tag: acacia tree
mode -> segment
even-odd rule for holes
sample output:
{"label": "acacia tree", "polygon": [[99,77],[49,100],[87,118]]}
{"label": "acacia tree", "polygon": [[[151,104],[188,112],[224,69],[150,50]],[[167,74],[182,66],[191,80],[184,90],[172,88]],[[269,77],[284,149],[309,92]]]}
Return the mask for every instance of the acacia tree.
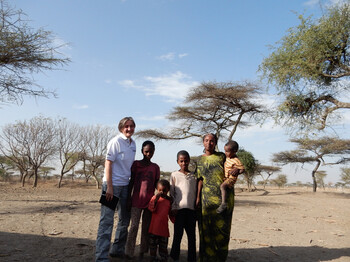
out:
{"label": "acacia tree", "polygon": [[0,3],[0,96],[0,102],[22,102],[24,95],[34,96],[49,97],[56,94],[53,91],[47,90],[37,85],[33,79],[33,73],[38,73],[43,71],[56,69],[68,63],[69,59],[64,57],[58,52],[62,45],[55,44],[54,36],[51,32],[41,28],[37,30],[28,25],[26,16],[21,10],[17,10],[11,7],[5,0],[1,0]]}
{"label": "acacia tree", "polygon": [[277,113],[277,120],[287,125],[292,126],[298,125],[300,130],[312,128],[325,129],[330,116],[335,116],[334,112],[340,109],[350,109],[350,102],[346,100],[344,95],[349,89],[348,81],[350,74],[350,1],[346,1],[340,4],[330,7],[324,15],[319,20],[312,20],[310,17],[306,18],[300,15],[300,25],[289,29],[287,35],[283,37],[273,49],[272,53],[260,64],[260,70],[269,83],[275,86],[282,98]]}
{"label": "acacia tree", "polygon": [[[314,169],[312,171],[313,189],[315,193],[317,188],[316,173],[322,162],[325,165],[331,165],[344,163],[350,159],[343,156],[350,153],[350,140],[346,140],[330,137],[324,137],[317,139],[311,139],[305,138],[293,139],[289,140],[297,145],[297,150],[285,151],[273,154],[273,161],[283,164],[283,165],[288,164],[299,163],[303,164],[310,163],[315,163]],[[327,163],[324,158],[327,157],[337,160],[336,161]]]}
{"label": "acacia tree", "polygon": [[257,165],[257,161],[254,157],[252,153],[247,151],[243,149],[240,149],[237,153],[238,158],[240,159],[245,169],[245,172],[243,173],[245,181],[246,181],[247,185],[248,191],[252,191],[253,181],[256,174]]}
{"label": "acacia tree", "polygon": [[271,180],[271,183],[276,185],[280,188],[284,186],[286,183],[287,185],[287,176],[284,174],[279,174],[276,179]]}
{"label": "acacia tree", "polygon": [[14,125],[7,125],[2,128],[2,132],[0,136],[1,138],[0,150],[4,156],[12,161],[20,173],[20,181],[23,188],[27,177],[30,171],[30,165],[27,157],[25,153],[25,149],[23,143],[19,140],[13,135],[15,130]]}
{"label": "acacia tree", "polygon": [[78,125],[70,122],[65,119],[59,119],[56,122],[57,135],[56,137],[57,149],[61,166],[58,184],[58,188],[62,187],[61,186],[62,180],[64,175],[72,170],[78,162],[80,158],[79,157],[79,151],[81,147],[81,143],[82,139],[80,134],[82,129]]}
{"label": "acacia tree", "polygon": [[107,145],[109,141],[113,136],[115,132],[115,130],[109,127],[105,127],[98,125],[86,127],[82,136],[83,141],[82,142],[83,151],[86,155],[85,156],[88,163],[87,168],[89,169],[88,172],[90,172],[92,177],[96,180],[96,187],[99,188],[100,186],[100,182],[102,170],[101,169],[104,165]]}
{"label": "acacia tree", "polygon": [[[281,170],[281,168],[277,166],[271,166],[258,164],[256,168],[256,172],[262,177],[263,181],[263,187],[265,190],[266,184],[267,184],[270,177],[276,172],[280,172]],[[263,175],[265,172],[267,176],[265,178]]]}
{"label": "acacia tree", "polygon": [[179,140],[194,137],[201,137],[206,133],[215,133],[219,139],[223,132],[228,132],[228,139],[231,140],[238,127],[248,126],[250,122],[257,121],[259,115],[267,110],[262,104],[258,102],[259,95],[261,91],[260,87],[254,84],[250,83],[214,82],[205,82],[200,85],[192,89],[187,95],[185,99],[184,105],[175,107],[168,115],[167,119],[176,123],[176,127],[172,127],[169,132],[158,130],[148,129],[137,132],[137,136],[148,138],[171,140]]}
{"label": "acacia tree", "polygon": [[[56,147],[54,139],[56,132],[53,122],[50,118],[39,117],[35,117],[27,121],[19,121],[15,124],[8,124],[3,129],[3,138],[5,138],[6,147],[4,151],[6,156],[13,157],[17,160],[25,162],[27,161],[29,167],[32,172],[31,176],[34,176],[33,187],[37,186],[39,170],[40,167],[53,156],[56,151]],[[8,154],[10,152],[15,154]],[[28,169],[26,171],[28,175]]]}

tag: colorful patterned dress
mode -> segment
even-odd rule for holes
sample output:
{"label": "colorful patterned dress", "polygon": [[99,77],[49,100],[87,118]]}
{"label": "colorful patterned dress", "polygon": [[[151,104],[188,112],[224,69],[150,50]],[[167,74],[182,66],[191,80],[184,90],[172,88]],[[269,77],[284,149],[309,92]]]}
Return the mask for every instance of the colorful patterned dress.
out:
{"label": "colorful patterned dress", "polygon": [[199,213],[199,226],[200,240],[199,261],[204,262],[215,262],[226,261],[228,253],[228,249],[230,238],[231,224],[234,205],[234,190],[229,191],[227,202],[228,206],[227,210],[219,214],[215,211],[221,203],[221,195],[220,186],[223,181],[224,175],[224,170],[225,154],[217,152],[209,156],[201,156],[198,161],[196,173],[197,177],[203,179],[203,186],[201,198],[201,207]]}

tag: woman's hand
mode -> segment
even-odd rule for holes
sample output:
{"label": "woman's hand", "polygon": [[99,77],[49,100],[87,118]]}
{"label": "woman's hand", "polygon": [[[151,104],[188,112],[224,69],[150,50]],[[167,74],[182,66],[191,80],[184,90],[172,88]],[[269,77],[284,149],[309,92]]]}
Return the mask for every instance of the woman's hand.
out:
{"label": "woman's hand", "polygon": [[196,208],[198,208],[200,204],[200,199],[198,196],[196,199]]}
{"label": "woman's hand", "polygon": [[111,201],[113,198],[113,187],[107,186],[106,196],[106,200],[109,201]]}

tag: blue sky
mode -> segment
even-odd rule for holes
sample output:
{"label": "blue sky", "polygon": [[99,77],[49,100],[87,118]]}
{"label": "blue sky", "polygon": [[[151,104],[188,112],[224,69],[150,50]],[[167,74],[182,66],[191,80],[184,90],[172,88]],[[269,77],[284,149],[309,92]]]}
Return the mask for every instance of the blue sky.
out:
{"label": "blue sky", "polygon": [[[64,70],[47,72],[34,76],[38,83],[47,89],[56,90],[59,95],[58,99],[26,98],[22,105],[3,105],[1,111],[0,125],[30,118],[39,114],[52,117],[61,116],[83,125],[88,124],[116,125],[120,118],[131,115],[136,119],[138,129],[147,128],[165,128],[168,124],[164,117],[174,105],[179,104],[189,88],[203,81],[237,81],[258,79],[257,70],[263,58],[269,54],[268,45],[273,44],[286,34],[287,29],[298,24],[297,12],[317,17],[322,13],[318,1],[312,0],[249,0],[245,1],[161,0],[126,0],[122,1],[102,0],[50,0],[14,0],[10,2],[22,9],[32,21],[30,23],[34,28],[43,27],[56,33],[56,43],[70,43],[60,51],[73,60]],[[239,129],[235,138],[245,149],[250,151],[263,163],[268,164],[272,153],[293,148],[287,137],[281,128],[268,123],[262,127],[255,126],[245,130]],[[201,155],[201,147],[193,139],[178,143],[161,142],[156,144],[156,153],[153,160],[165,171],[171,171],[176,168],[175,155],[178,150],[186,149],[193,155]],[[294,168],[288,168],[284,170],[290,181],[311,181],[310,168],[305,166],[306,170],[299,170],[296,174]],[[328,172],[328,181],[337,182],[339,173],[336,167]],[[338,130],[345,133],[350,129],[346,126]],[[273,102],[273,97],[266,97],[267,103]],[[323,6],[331,1],[322,1]],[[143,140],[137,140],[139,146]]]}

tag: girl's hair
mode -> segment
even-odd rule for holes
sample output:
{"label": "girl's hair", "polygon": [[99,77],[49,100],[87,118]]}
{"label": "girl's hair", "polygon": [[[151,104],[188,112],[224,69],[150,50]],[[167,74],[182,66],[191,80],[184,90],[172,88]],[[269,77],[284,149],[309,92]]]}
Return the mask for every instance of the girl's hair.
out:
{"label": "girl's hair", "polygon": [[230,148],[230,151],[237,152],[239,148],[239,144],[235,141],[231,140],[229,141],[224,145]]}
{"label": "girl's hair", "polygon": [[188,158],[189,160],[190,158],[190,156],[188,152],[184,150],[182,150],[178,152],[177,155],[177,161],[179,158],[179,156],[184,156]]}
{"label": "girl's hair", "polygon": [[216,145],[218,141],[218,140],[217,136],[213,133],[208,133],[204,135],[203,138],[203,143],[205,139],[205,138],[210,135],[213,136],[215,143]]}
{"label": "girl's hair", "polygon": [[169,190],[170,192],[170,184],[168,180],[162,179],[158,181],[158,185],[159,184],[166,188],[168,192]]}
{"label": "girl's hair", "polygon": [[134,119],[131,117],[125,117],[119,121],[118,128],[119,131],[122,132],[122,130],[124,127],[126,123],[126,122],[131,121],[133,122],[134,127],[136,127],[136,125]]}
{"label": "girl's hair", "polygon": [[144,141],[142,145],[141,152],[142,154],[143,152],[143,148],[147,146],[148,145],[153,148],[154,151],[155,149],[155,145],[152,141],[146,140],[148,141]]}

